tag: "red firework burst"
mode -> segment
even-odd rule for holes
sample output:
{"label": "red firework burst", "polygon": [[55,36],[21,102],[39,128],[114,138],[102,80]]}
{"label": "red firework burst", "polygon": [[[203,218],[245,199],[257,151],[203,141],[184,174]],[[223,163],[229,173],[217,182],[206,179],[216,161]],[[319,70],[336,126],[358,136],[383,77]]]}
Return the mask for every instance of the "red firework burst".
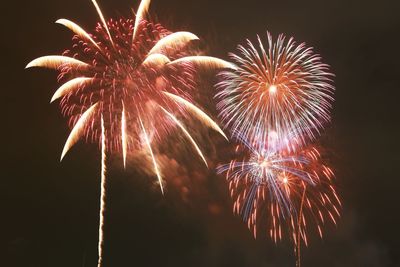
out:
{"label": "red firework burst", "polygon": [[216,58],[201,56],[190,56],[188,45],[199,38],[190,32],[178,32],[172,33],[159,24],[144,19],[150,1],[141,1],[135,20],[131,19],[110,20],[106,22],[96,2],[93,1],[102,21],[97,26],[93,35],[88,34],[78,25],[66,19],[56,21],[75,32],[72,49],[65,51],[62,56],[45,56],[32,61],[27,67],[46,67],[60,70],[59,81],[65,82],[54,94],[52,101],[61,98],[62,113],[68,117],[72,131],[66,143],[61,158],[82,137],[94,142],[99,142],[101,137],[101,119],[103,119],[107,151],[122,151],[125,163],[127,149],[146,147],[151,150],[150,144],[154,138],[159,140],[174,126],[180,128],[201,157],[205,161],[200,149],[178,118],[194,115],[207,125],[223,134],[222,130],[203,112],[192,103],[192,97],[195,86],[195,66],[200,64],[209,68],[220,68],[233,67],[229,63]]}
{"label": "red firework burst", "polygon": [[334,186],[334,174],[331,168],[322,163],[320,153],[314,146],[298,149],[289,149],[285,146],[264,145],[264,149],[259,150],[259,144],[249,143],[238,137],[242,144],[237,146],[236,153],[243,156],[242,160],[234,159],[228,164],[219,167],[217,172],[226,173],[231,195],[234,201],[233,209],[236,214],[241,215],[253,233],[255,237],[260,234],[267,233],[274,242],[281,240],[286,232],[297,246],[302,239],[307,245],[307,232],[314,227],[322,238],[324,225],[329,221],[335,224],[340,214],[341,203]]}
{"label": "red firework burst", "polygon": [[99,242],[99,257],[98,266],[102,266],[103,230],[106,188],[106,152],[122,151],[124,162],[126,164],[127,151],[134,148],[145,149],[149,154],[162,191],[163,185],[159,168],[152,147],[153,140],[161,139],[172,126],[179,128],[207,166],[206,160],[198,145],[179,119],[190,113],[207,125],[225,136],[217,124],[201,110],[192,103],[192,97],[195,86],[195,66],[199,64],[209,68],[232,68],[232,64],[216,58],[201,56],[191,56],[187,45],[199,38],[190,32],[170,32],[160,25],[144,19],[151,0],[141,0],[135,19],[122,19],[106,21],[96,1],[92,0],[101,20],[93,34],[89,34],[78,25],[66,19],[56,21],[74,32],[72,49],[65,51],[62,56],[46,56],[31,61],[26,67],[46,67],[60,71],[59,80],[65,83],[54,93],[51,101],[61,98],[62,113],[69,118],[69,123],[72,129],[62,152],[61,159],[80,138],[85,137],[87,141],[99,142],[101,146],[101,188]]}
{"label": "red firework burst", "polygon": [[122,132],[123,110],[125,114],[127,139],[127,149],[138,145],[139,137],[142,132],[138,118],[141,118],[147,129],[158,137],[171,127],[171,123],[160,108],[161,106],[175,114],[186,116],[186,112],[174,101],[163,92],[167,92],[178,95],[190,101],[193,93],[195,71],[191,63],[162,65],[160,60],[169,61],[168,59],[174,60],[189,53],[183,49],[178,51],[170,47],[163,48],[165,57],[159,56],[148,59],[148,53],[158,41],[172,34],[159,24],[154,24],[148,21],[142,20],[138,28],[135,40],[132,44],[134,20],[128,19],[121,19],[117,21],[111,20],[107,23],[110,33],[113,37],[113,43],[109,38],[105,28],[98,24],[93,39],[97,46],[77,36],[73,39],[73,49],[65,51],[64,56],[82,59],[86,62],[91,62],[92,67],[78,69],[67,66],[62,68],[59,80],[77,81],[77,88],[68,92],[61,101],[62,113],[70,118],[70,124],[73,128],[83,113],[96,103],[101,103],[92,116],[92,123],[85,126],[85,134],[91,141],[98,141],[100,136],[100,116],[103,115],[108,143],[108,149],[120,151],[122,147]]}

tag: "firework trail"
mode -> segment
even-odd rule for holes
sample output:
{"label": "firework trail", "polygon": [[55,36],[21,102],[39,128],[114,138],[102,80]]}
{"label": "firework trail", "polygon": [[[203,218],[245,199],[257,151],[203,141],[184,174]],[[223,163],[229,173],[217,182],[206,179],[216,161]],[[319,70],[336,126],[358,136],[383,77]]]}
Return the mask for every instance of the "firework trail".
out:
{"label": "firework trail", "polygon": [[103,257],[104,233],[104,218],[105,214],[106,194],[106,145],[105,130],[103,117],[101,117],[101,185],[100,208],[100,214],[99,231],[98,254],[98,267],[102,266]]}
{"label": "firework trail", "polygon": [[302,239],[307,246],[307,229],[314,227],[322,238],[322,226],[331,220],[335,225],[337,219],[340,215],[339,209],[341,204],[333,184],[334,173],[330,168],[321,163],[320,154],[316,148],[312,146],[305,148],[290,150],[276,146],[272,143],[265,145],[264,150],[259,150],[260,145],[248,142],[242,135],[234,135],[241,144],[237,146],[236,153],[243,155],[241,160],[234,159],[228,164],[219,166],[217,170],[220,173],[225,173],[229,186],[231,195],[234,200],[233,213],[241,215],[256,238],[259,227],[266,231],[274,242],[281,240],[286,232],[297,246]]}
{"label": "firework trail", "polygon": [[217,85],[219,91],[216,97],[219,101],[217,107],[219,109],[222,122],[234,132],[239,131],[249,140],[255,139],[261,144],[260,140],[265,140],[271,132],[276,132],[279,138],[284,138],[296,128],[295,136],[300,137],[302,143],[315,138],[325,123],[330,121],[330,112],[334,89],[331,83],[331,76],[328,65],[321,63],[321,58],[303,44],[297,45],[291,37],[288,41],[282,34],[274,41],[271,35],[267,33],[267,44],[265,45],[259,36],[256,46],[247,39],[247,45],[238,46],[239,54],[229,54],[238,67],[233,71],[223,71],[220,75],[221,81]]}
{"label": "firework trail", "polygon": [[128,151],[143,149],[149,153],[162,194],[164,192],[162,176],[152,146],[158,141],[163,141],[166,135],[176,128],[180,129],[201,159],[208,165],[198,145],[183,124],[182,119],[194,117],[226,137],[217,124],[205,113],[193,103],[192,97],[195,87],[196,67],[201,66],[211,69],[236,68],[232,64],[217,58],[191,55],[188,45],[200,38],[189,32],[170,32],[161,25],[146,19],[151,0],[142,0],[135,15],[135,19],[106,20],[97,2],[92,0],[100,19],[93,34],[89,34],[77,24],[67,19],[60,19],[55,22],[63,25],[74,33],[72,48],[59,55],[44,56],[31,61],[26,67],[43,67],[60,71],[58,80],[64,84],[58,88],[51,99],[51,103],[59,99],[63,115],[69,118],[69,124],[72,129],[61,154],[61,161],[71,147],[81,139],[101,144],[101,194],[99,236],[99,266],[102,266],[103,231],[106,193],[106,153],[121,152],[125,168]]}

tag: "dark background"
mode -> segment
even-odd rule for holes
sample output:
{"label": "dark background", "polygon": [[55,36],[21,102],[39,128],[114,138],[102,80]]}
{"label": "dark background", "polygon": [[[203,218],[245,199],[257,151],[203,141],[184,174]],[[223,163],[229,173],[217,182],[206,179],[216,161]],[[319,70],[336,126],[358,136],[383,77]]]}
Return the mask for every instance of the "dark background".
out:
{"label": "dark background", "polygon": [[[257,33],[264,35],[267,30],[275,35],[283,33],[316,48],[335,73],[336,97],[332,125],[328,127],[322,138],[330,154],[344,204],[343,215],[337,228],[327,226],[325,238],[321,241],[311,232],[311,245],[303,250],[302,266],[400,266],[400,229],[399,124],[398,100],[400,87],[399,49],[400,19],[398,1],[280,1],[258,0],[235,1],[229,0],[198,1],[176,0],[154,0],[149,11],[171,30],[189,30],[200,36],[209,55],[228,59],[226,54],[247,38],[253,39]],[[59,156],[69,131],[56,103],[50,106],[49,100],[57,85],[55,72],[43,70],[24,70],[26,63],[39,56],[60,53],[70,45],[71,32],[52,22],[63,17],[76,22],[89,31],[94,28],[98,18],[94,8],[89,0],[9,1],[2,3],[1,28],[1,108],[2,112],[0,189],[0,266],[16,267],[95,266],[97,259],[97,244],[99,177],[99,153],[96,146],[81,144],[75,147],[60,165]],[[295,262],[290,243],[285,242],[275,245],[267,238],[254,239],[239,218],[231,215],[231,205],[224,179],[215,175],[212,169],[207,171],[193,158],[194,174],[187,172],[189,194],[184,198],[171,183],[164,199],[155,185],[150,184],[153,178],[138,173],[132,164],[125,173],[121,169],[120,158],[116,157],[109,164],[110,187],[106,229],[105,266],[294,266]],[[130,16],[130,8],[137,7],[139,1],[117,0],[100,0],[100,4],[106,17]],[[213,137],[218,151],[223,142]],[[208,156],[215,161],[216,156],[210,152]]]}

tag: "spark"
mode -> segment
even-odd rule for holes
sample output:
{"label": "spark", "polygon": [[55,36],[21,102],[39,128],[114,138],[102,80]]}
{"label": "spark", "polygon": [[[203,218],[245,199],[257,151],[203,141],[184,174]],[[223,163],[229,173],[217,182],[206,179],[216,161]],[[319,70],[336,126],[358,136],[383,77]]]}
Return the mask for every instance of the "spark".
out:
{"label": "spark", "polygon": [[86,84],[87,84],[92,81],[93,81],[93,78],[79,77],[77,78],[75,78],[69,81],[64,84],[56,91],[51,99],[50,103],[51,103],[57,99],[67,94],[74,92]]}
{"label": "spark", "polygon": [[43,67],[53,69],[57,69],[62,66],[65,65],[78,68],[84,68],[89,66],[88,64],[76,59],[70,57],[54,55],[52,56],[46,56],[40,57],[30,62],[26,67],[26,68],[39,67]]}
{"label": "spark", "polygon": [[236,66],[233,64],[224,60],[217,58],[206,56],[189,56],[181,58],[180,58],[168,64],[172,65],[175,64],[179,64],[187,62],[193,63],[197,65],[204,66],[208,68],[218,68],[216,69],[224,68],[236,70]]}
{"label": "spark", "polygon": [[107,32],[109,39],[113,46],[114,46],[114,44],[113,39],[111,35],[108,27],[104,17],[100,8],[96,0],[92,0],[92,2],[94,5],[102,22],[104,27]]}
{"label": "spark", "polygon": [[143,19],[149,8],[151,0],[142,0],[139,5],[136,16],[132,38],[132,40],[135,40],[138,28],[141,20],[143,20]]}
{"label": "spark", "polygon": [[162,107],[160,108],[177,124],[187,137],[189,140],[193,145],[195,149],[204,162],[207,167],[208,167],[207,161],[206,160],[204,156],[199,147],[190,134],[178,119],[169,112]]}
{"label": "spark", "polygon": [[92,106],[86,111],[84,112],[72,130],[64,146],[61,156],[60,161],[62,161],[62,160],[71,147],[80,139],[84,132],[85,128],[90,121],[90,118],[96,110],[98,103],[97,103]]}
{"label": "spark", "polygon": [[149,138],[145,128],[142,121],[140,117],[139,118],[139,119],[142,131],[144,135],[146,145],[147,145],[152,161],[153,162],[154,170],[158,179],[158,181],[160,185],[161,193],[164,194],[163,183],[161,175],[159,170],[158,165],[153,152]]}
{"label": "spark", "polygon": [[194,105],[190,102],[181,97],[167,92],[162,92],[166,95],[175,101],[183,105],[196,115],[198,119],[199,119],[208,126],[212,128],[218,132],[227,140],[228,140],[227,136],[225,134],[222,129],[218,126],[218,124],[213,121],[209,116],[200,109]]}
{"label": "spark", "polygon": [[101,48],[98,45],[87,32],[80,27],[80,26],[73,22],[69,20],[65,19],[59,19],[55,22],[58,24],[60,24],[66,27],[83,39],[89,40],[91,43],[99,49]]}
{"label": "spark", "polygon": [[158,41],[154,47],[150,50],[149,55],[161,53],[166,49],[171,49],[171,47],[176,49],[180,47],[182,47],[186,45],[190,42],[194,40],[200,40],[197,36],[192,33],[188,32],[175,32],[165,37]]}

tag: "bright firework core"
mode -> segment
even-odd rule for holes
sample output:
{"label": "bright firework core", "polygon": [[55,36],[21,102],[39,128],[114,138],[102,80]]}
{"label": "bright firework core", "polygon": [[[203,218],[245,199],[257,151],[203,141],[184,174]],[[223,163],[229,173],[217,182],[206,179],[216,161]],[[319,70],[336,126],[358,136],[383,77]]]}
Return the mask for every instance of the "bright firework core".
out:
{"label": "bright firework core", "polygon": [[[253,164],[256,166],[253,175],[253,179],[260,184],[264,184],[268,183],[268,177],[273,174],[275,167],[278,171],[280,167],[278,162],[282,160],[278,153],[270,153],[272,154],[257,155],[253,155],[250,159],[250,163],[254,160]],[[287,184],[288,180],[287,176],[285,172],[278,172],[277,176],[277,181],[284,183],[282,184]]]}
{"label": "bright firework core", "polygon": [[259,153],[255,153],[251,156],[249,161],[250,165],[254,165],[253,166],[251,173],[251,179],[255,182],[261,184],[267,184],[272,175],[274,175],[275,168],[280,166],[276,166],[276,162],[280,162],[280,157],[278,153],[271,152],[265,151],[267,152]]}
{"label": "bright firework core", "polygon": [[274,94],[277,92],[277,86],[275,85],[270,85],[268,91],[269,89],[269,93],[273,95]]}

